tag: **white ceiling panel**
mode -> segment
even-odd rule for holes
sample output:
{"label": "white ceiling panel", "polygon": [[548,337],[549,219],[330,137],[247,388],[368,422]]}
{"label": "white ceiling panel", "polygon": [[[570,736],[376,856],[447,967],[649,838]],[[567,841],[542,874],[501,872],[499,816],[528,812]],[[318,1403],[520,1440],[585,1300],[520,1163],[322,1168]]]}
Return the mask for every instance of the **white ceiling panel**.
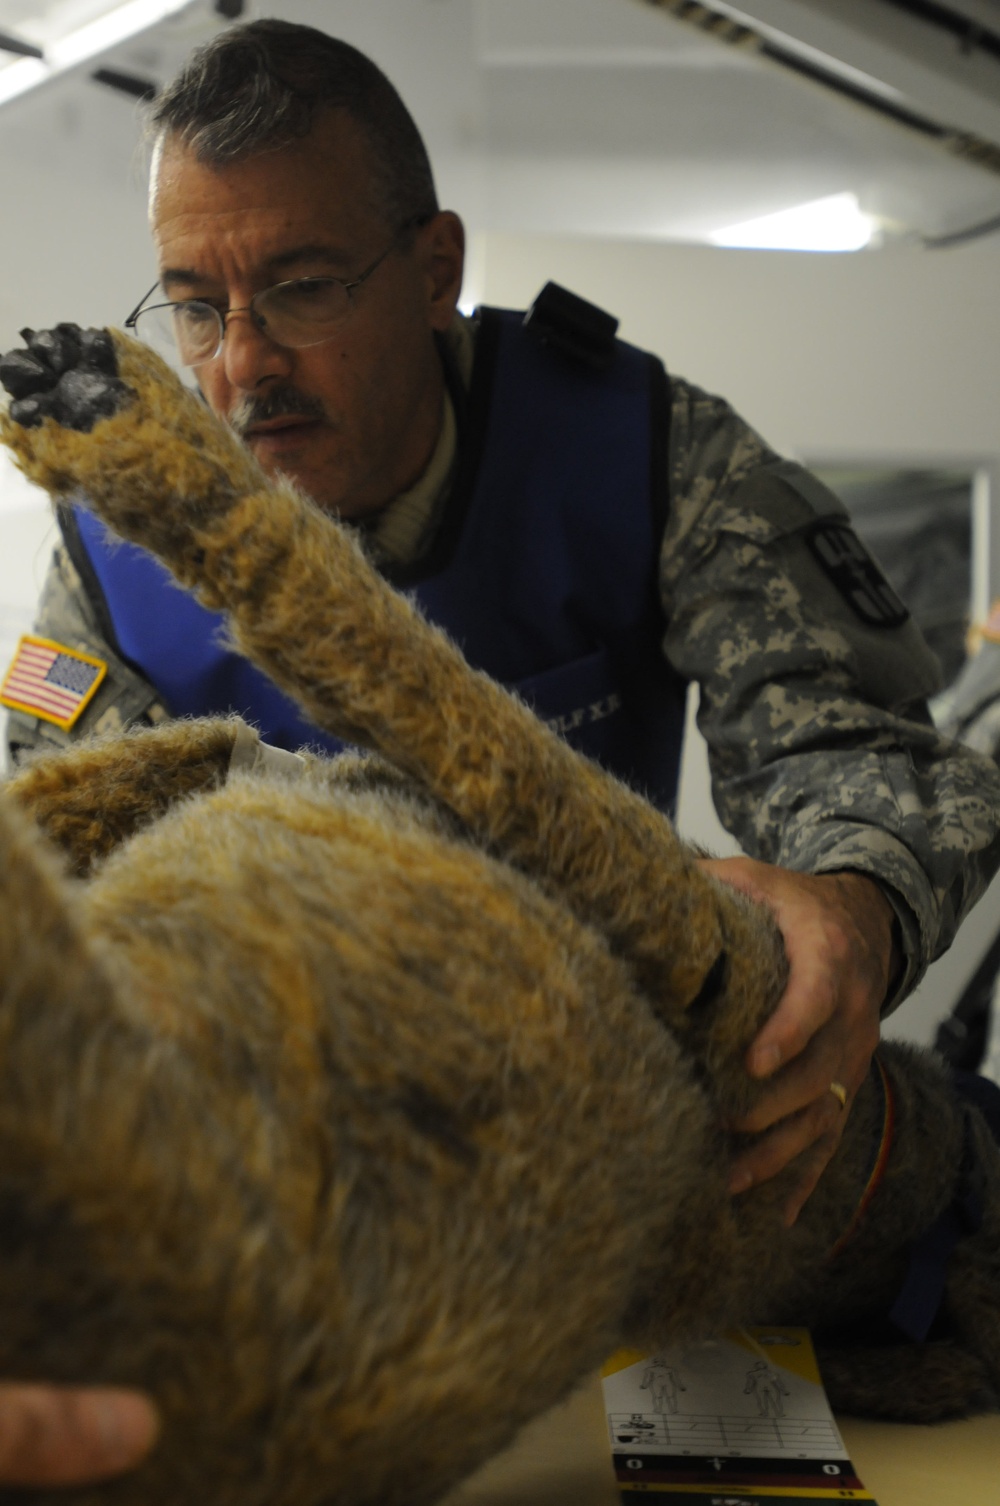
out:
{"label": "white ceiling panel", "polygon": [[[1000,215],[1000,176],[947,154],[937,143],[747,49],[729,47],[645,0],[251,0],[244,16],[275,15],[323,27],[370,52],[397,83],[428,139],[443,197],[480,229],[701,241],[732,224],[836,194],[850,193],[883,227],[883,239],[943,236]],[[98,64],[158,84],[169,78],[190,50],[225,25],[211,0],[190,0],[171,15],[47,84],[0,107],[0,195],[22,207],[0,230],[6,266],[15,270],[33,233],[35,267],[130,257],[137,285],[150,265],[142,217],[140,125],[134,100],[92,81]],[[911,35],[897,57],[884,32],[896,9],[890,0],[864,0],[861,11],[881,14],[878,37],[845,24],[854,0],[717,0],[719,8],[782,36],[923,110],[946,97],[905,93],[916,77]],[[0,0],[0,28],[51,46],[58,27],[78,28],[117,8],[103,0]],[[946,98],[968,100],[964,123],[984,128],[995,115],[1000,145],[1000,99],[984,103],[979,72],[964,91],[949,58]],[[52,227],[73,222],[70,243]],[[959,0],[997,9],[1000,0]]]}

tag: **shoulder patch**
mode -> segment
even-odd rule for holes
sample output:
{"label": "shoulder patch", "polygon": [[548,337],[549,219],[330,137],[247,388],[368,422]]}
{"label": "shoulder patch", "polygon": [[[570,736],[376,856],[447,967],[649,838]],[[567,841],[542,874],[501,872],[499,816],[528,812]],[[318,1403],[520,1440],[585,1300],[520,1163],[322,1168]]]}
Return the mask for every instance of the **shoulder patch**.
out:
{"label": "shoulder patch", "polygon": [[822,519],[805,530],[804,537],[816,561],[857,617],[869,627],[887,629],[900,627],[909,620],[910,612],[893,589],[874,560],[848,523],[830,519]]}
{"label": "shoulder patch", "polygon": [[0,690],[0,704],[12,709],[31,714],[66,730],[73,727],[96,692],[108,670],[104,661],[45,638],[23,634]]}

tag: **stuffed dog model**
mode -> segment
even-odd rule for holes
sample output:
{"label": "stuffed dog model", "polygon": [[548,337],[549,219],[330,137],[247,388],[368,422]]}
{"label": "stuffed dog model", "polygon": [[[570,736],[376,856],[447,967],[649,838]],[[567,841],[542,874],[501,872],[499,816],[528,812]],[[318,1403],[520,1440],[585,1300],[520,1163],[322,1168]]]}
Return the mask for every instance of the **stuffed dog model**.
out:
{"label": "stuffed dog model", "polygon": [[[624,1343],[648,1347],[700,1339],[740,1321],[807,1323],[823,1337],[825,1377],[837,1405],[922,1421],[994,1406],[1000,1389],[1000,1159],[986,1126],[931,1057],[888,1045],[855,1102],[838,1153],[795,1227],[783,1226],[781,1179],[735,1200],[727,1193],[728,1121],[749,1109],[760,1089],[744,1072],[745,1051],[782,993],[786,963],[768,915],[707,878],[658,811],[580,756],[462,656],[375,572],[352,535],[259,466],[153,353],[123,336],[61,325],[0,366],[14,399],[1,431],[24,473],[58,500],[82,497],[116,535],[150,549],[203,604],[226,613],[235,643],[324,729],[370,752],[332,759],[271,753],[239,720],[176,721],[38,759],[9,778],[0,806],[0,1376],[135,1385],[153,1393],[164,1423],[155,1453],[133,1476],[73,1493],[32,1493],[31,1501],[162,1506],[418,1506],[435,1501]],[[918,1344],[880,1334],[926,1231],[961,1217],[933,1330]]]}

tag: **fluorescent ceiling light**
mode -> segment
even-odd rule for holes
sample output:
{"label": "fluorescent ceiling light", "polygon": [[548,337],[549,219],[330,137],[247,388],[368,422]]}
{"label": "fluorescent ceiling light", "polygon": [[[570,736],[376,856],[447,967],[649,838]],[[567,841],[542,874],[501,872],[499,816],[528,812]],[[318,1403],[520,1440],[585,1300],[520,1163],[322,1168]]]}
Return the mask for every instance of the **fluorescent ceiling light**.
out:
{"label": "fluorescent ceiling light", "polygon": [[875,231],[875,220],[860,210],[856,194],[840,193],[724,228],[709,235],[710,243],[725,247],[824,252],[856,251],[868,245]]}
{"label": "fluorescent ceiling light", "polygon": [[0,67],[0,105],[75,66],[88,61],[167,17],[188,7],[193,0],[124,0],[96,18],[60,36],[51,37],[44,42],[45,59],[23,58]]}
{"label": "fluorescent ceiling light", "polygon": [[191,0],[127,0],[112,10],[49,44],[45,54],[56,69],[61,70],[73,66],[115,46],[129,37],[155,24],[170,14],[184,8]]}
{"label": "fluorescent ceiling light", "polygon": [[43,82],[52,75],[52,71],[43,61],[31,58],[24,58],[0,68],[0,105]]}

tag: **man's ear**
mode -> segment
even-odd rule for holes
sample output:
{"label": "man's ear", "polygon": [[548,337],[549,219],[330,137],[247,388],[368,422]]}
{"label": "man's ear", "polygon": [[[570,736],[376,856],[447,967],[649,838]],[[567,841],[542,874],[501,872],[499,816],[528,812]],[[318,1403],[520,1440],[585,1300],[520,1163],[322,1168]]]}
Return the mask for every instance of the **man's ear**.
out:
{"label": "man's ear", "polygon": [[463,223],[456,213],[447,210],[438,212],[418,232],[418,250],[425,278],[428,297],[428,315],[431,328],[437,331],[445,331],[452,321],[461,291],[465,248],[465,235]]}

